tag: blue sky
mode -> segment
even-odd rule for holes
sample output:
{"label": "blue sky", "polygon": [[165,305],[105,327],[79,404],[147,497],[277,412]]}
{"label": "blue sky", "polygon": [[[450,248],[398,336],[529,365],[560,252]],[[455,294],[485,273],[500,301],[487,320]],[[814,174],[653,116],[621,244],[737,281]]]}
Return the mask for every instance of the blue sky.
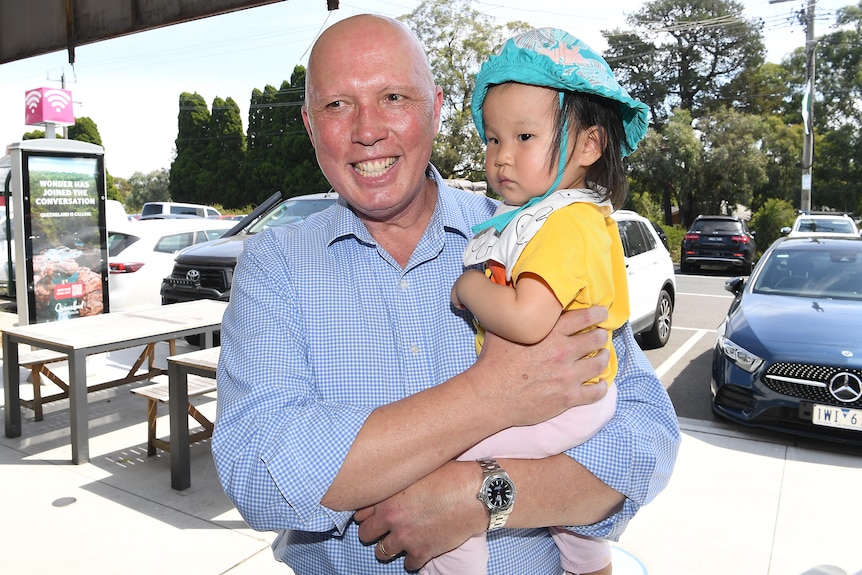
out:
{"label": "blue sky", "polygon": [[[270,84],[277,87],[289,77],[295,65],[307,63],[307,52],[319,32],[339,20],[358,13],[371,12],[397,17],[408,13],[421,3],[417,0],[341,0],[339,11],[327,12],[325,0],[291,0],[78,47],[75,66],[68,65],[66,51],[0,65],[0,148],[19,140],[23,133],[37,128],[24,125],[24,92],[36,87],[59,87],[65,78],[65,88],[72,91],[76,117],[87,116],[95,120],[103,140],[107,168],[113,175],[127,178],[137,171],[146,172],[171,166],[177,128],[178,99],[181,92],[199,92],[210,105],[215,97],[231,97],[238,103],[245,124],[251,90]],[[600,30],[625,26],[625,16],[640,9],[643,0],[606,0],[599,2],[562,2],[558,0],[508,0],[474,1],[474,8],[503,22],[522,19],[536,26],[557,26],[565,29],[602,52],[606,47]],[[746,18],[763,18],[768,59],[775,62],[805,42],[805,29],[792,17],[795,11],[804,10],[808,0],[792,0],[771,5],[768,0],[743,0]],[[838,8],[856,3],[851,0],[817,0],[816,36],[827,34]]]}

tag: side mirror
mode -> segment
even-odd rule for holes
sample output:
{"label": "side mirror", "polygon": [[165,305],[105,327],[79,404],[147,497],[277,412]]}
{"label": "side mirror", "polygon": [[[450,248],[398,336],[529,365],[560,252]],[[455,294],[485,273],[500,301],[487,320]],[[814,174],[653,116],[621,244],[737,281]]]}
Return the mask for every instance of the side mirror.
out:
{"label": "side mirror", "polygon": [[791,227],[785,227],[787,226],[780,228],[780,232],[782,235],[786,235],[790,233],[791,229]]}
{"label": "side mirror", "polygon": [[725,281],[725,290],[730,292],[737,296],[741,293],[745,280],[745,278],[741,276],[737,276],[732,278]]}

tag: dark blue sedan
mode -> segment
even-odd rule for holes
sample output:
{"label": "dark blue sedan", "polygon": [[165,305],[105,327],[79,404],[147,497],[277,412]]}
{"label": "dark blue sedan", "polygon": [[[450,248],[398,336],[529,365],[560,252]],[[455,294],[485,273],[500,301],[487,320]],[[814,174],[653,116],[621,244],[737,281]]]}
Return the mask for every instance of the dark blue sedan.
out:
{"label": "dark blue sedan", "polygon": [[862,238],[810,238],[779,238],[763,255],[749,279],[738,277],[728,280],[725,285],[735,298],[723,323],[719,326],[713,355],[711,391],[713,412],[741,424],[845,443],[862,444]]}

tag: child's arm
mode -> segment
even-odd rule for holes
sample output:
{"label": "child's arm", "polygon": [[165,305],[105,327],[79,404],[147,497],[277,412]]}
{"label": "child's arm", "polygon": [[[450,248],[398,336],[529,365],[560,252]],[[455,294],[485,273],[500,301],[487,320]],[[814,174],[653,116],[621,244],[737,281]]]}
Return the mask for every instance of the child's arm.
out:
{"label": "child's arm", "polygon": [[491,282],[482,272],[475,270],[468,270],[458,278],[452,289],[452,301],[455,306],[469,309],[484,328],[502,337],[515,342],[530,344],[540,341],[549,333],[561,315],[563,308],[550,288],[539,277],[529,273],[520,274],[515,289]]}

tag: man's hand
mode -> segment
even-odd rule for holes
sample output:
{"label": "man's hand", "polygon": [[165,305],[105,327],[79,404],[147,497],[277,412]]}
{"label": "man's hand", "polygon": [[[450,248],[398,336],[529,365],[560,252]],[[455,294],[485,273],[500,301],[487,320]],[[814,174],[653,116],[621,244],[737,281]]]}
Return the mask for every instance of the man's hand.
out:
{"label": "man's hand", "polygon": [[549,335],[542,341],[534,345],[518,345],[487,332],[481,356],[471,369],[481,385],[476,385],[477,403],[498,414],[509,425],[530,425],[550,419],[571,407],[593,403],[605,396],[607,385],[585,385],[581,383],[599,376],[607,366],[610,354],[603,348],[610,336],[606,330],[590,328],[607,317],[607,309],[595,306],[587,309],[565,312]]}
{"label": "man's hand", "polygon": [[455,548],[474,535],[484,532],[488,524],[488,514],[476,495],[483,478],[480,467],[474,461],[460,462],[453,461],[445,465],[407,489],[380,503],[357,511],[353,517],[359,524],[359,538],[366,543],[378,542],[375,552],[378,560],[387,562],[397,555],[405,555],[405,569],[410,571],[419,569],[431,559]]}

